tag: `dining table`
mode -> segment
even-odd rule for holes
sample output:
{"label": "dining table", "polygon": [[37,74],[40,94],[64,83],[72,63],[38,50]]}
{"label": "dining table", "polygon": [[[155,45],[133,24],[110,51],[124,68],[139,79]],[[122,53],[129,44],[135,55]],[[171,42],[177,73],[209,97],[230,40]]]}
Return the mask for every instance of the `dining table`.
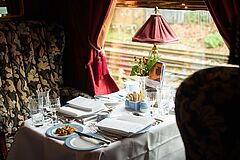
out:
{"label": "dining table", "polygon": [[[69,148],[64,141],[66,140],[56,139],[47,135],[46,132],[51,127],[51,124],[46,124],[36,127],[32,125],[31,119],[26,120],[23,125],[16,134],[15,139],[9,152],[6,160],[185,160],[185,152],[183,143],[176,122],[175,114],[169,114],[160,119],[159,123],[151,126],[145,132],[113,141],[109,144],[93,149],[85,150]],[[121,103],[114,106],[110,116],[128,115],[133,113],[130,111],[125,109],[124,103]],[[83,124],[73,120],[70,122],[79,125],[83,128],[83,133],[90,133],[89,124],[96,123],[94,119]]]}

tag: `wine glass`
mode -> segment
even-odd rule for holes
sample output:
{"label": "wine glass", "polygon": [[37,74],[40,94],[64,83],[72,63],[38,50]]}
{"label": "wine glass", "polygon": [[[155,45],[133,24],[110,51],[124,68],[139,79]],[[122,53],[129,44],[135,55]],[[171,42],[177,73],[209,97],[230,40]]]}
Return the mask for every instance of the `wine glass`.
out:
{"label": "wine glass", "polygon": [[61,106],[60,101],[60,97],[50,97],[49,100],[49,106],[52,113],[52,124],[55,125],[59,123],[57,115],[57,111],[59,110]]}

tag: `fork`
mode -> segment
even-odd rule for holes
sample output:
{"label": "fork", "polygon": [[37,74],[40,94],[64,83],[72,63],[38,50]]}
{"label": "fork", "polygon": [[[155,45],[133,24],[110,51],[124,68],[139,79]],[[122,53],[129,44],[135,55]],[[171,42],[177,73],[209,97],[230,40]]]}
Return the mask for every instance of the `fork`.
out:
{"label": "fork", "polygon": [[119,138],[115,136],[111,135],[109,135],[99,129],[94,125],[96,124],[92,124],[88,126],[88,128],[91,133],[95,133],[112,142],[114,142],[118,140],[119,140]]}

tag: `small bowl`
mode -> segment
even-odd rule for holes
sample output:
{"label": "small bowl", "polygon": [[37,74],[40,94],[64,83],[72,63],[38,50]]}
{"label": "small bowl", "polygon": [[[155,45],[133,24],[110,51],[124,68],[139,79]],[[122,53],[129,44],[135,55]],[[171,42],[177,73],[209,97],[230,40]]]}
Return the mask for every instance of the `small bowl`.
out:
{"label": "small bowl", "polygon": [[141,102],[140,108],[140,112],[144,113],[148,112],[150,107],[149,106],[146,102]]}
{"label": "small bowl", "polygon": [[110,112],[108,111],[101,111],[101,112],[97,114],[97,120],[98,122],[106,118],[109,118],[110,116]]}

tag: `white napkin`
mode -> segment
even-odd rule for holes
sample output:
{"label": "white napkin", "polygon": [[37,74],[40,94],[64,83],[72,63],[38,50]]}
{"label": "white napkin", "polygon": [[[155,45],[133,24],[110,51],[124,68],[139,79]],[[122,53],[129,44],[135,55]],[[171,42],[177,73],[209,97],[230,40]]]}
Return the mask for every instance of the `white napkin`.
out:
{"label": "white napkin", "polygon": [[78,109],[88,112],[93,112],[97,110],[99,110],[99,108],[101,108],[105,107],[104,103],[103,103],[100,101],[96,101],[95,99],[91,99],[80,96],[77,97],[69,101],[67,101],[68,106],[72,106],[70,107]]}
{"label": "white napkin", "polygon": [[59,111],[60,113],[73,117],[80,117],[89,116],[95,113],[104,109],[105,108],[99,108],[99,109],[92,112],[88,112],[74,108],[68,106],[64,106],[60,108]]}
{"label": "white napkin", "polygon": [[85,113],[85,112],[80,110],[69,107],[63,106],[65,107],[61,107],[59,111],[61,113],[68,115],[72,117],[78,117]]}
{"label": "white napkin", "polygon": [[146,128],[155,122],[155,121],[152,117],[148,117],[129,115],[124,115],[114,118],[106,118],[96,124],[96,126],[103,130],[113,133],[114,133],[126,136],[130,136],[139,132]]}

